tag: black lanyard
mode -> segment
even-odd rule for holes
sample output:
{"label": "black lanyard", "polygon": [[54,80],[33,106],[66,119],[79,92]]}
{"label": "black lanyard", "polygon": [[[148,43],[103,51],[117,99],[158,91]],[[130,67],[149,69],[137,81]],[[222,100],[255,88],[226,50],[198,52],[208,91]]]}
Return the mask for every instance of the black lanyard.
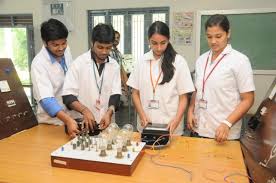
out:
{"label": "black lanyard", "polygon": [[[99,99],[101,94],[102,88],[104,77],[105,63],[101,64],[100,65],[99,69],[98,66],[96,62],[96,60],[94,56],[94,54],[91,50],[91,58],[93,61],[92,66],[93,64],[93,71],[96,84],[96,85],[98,89],[99,95]],[[100,78],[102,76],[101,82],[99,85],[98,83],[96,75],[95,65],[96,65],[99,75]],[[107,62],[109,62],[108,56],[107,58]]]}

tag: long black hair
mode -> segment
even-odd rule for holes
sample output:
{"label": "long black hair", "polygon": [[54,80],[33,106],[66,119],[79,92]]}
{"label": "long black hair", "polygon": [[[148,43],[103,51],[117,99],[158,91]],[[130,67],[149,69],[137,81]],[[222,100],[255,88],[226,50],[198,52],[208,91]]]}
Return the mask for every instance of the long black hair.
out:
{"label": "long black hair", "polygon": [[[163,79],[160,84],[162,85],[163,84],[170,81],[173,77],[175,69],[174,65],[173,67],[173,61],[174,63],[175,59],[177,53],[172,46],[170,42],[169,42],[165,51],[163,55],[163,59],[162,62],[161,67],[163,74]],[[149,40],[152,36],[152,35],[156,33],[166,37],[169,39],[170,39],[170,32],[169,28],[166,23],[159,21],[157,21],[152,24],[151,25],[148,30],[148,38]]]}

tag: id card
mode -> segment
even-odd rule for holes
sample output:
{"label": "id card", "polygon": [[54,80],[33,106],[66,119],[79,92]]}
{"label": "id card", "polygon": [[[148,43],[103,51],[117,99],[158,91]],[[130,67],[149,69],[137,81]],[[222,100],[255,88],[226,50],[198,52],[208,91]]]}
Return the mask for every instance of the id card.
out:
{"label": "id card", "polygon": [[200,99],[199,102],[199,107],[203,109],[207,109],[207,101],[203,99]]}
{"label": "id card", "polygon": [[97,99],[95,103],[95,108],[99,111],[101,108],[101,103],[100,99]]}
{"label": "id card", "polygon": [[151,99],[153,100],[149,100],[148,105],[148,109],[159,109],[159,100],[157,100]]}

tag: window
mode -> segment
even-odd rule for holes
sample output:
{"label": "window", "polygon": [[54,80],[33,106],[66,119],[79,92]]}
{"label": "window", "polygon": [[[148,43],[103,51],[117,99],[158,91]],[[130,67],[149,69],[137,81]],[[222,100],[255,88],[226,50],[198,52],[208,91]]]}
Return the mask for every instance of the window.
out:
{"label": "window", "polygon": [[[169,24],[169,7],[160,7],[158,8],[146,8],[124,9],[120,9],[98,10],[88,10],[88,28],[89,46],[90,44],[91,32],[93,27],[99,23],[108,23],[113,25],[114,29],[120,32],[121,37],[120,39],[120,43],[118,47],[121,52],[126,55],[131,55],[132,60],[136,60],[149,50],[148,42],[147,37],[147,31],[152,22],[159,20]],[[132,67],[127,65],[126,68]]]}
{"label": "window", "polygon": [[132,48],[131,52],[134,58],[137,59],[142,55],[145,53],[144,44],[145,46],[144,42],[145,38],[144,37],[144,15],[137,15],[133,14],[131,18],[132,22],[131,31],[131,48]]}
{"label": "window", "polygon": [[[121,37],[120,36],[120,40],[124,40],[124,15],[113,15],[112,18],[112,24],[115,30],[119,32]],[[122,52],[120,53],[124,54],[124,41],[123,41],[118,45],[118,49]],[[95,23],[94,25],[96,25]]]}
{"label": "window", "polygon": [[96,25],[100,23],[104,23],[105,21],[105,17],[103,16],[94,16],[93,19],[93,21],[95,24]]}
{"label": "window", "polygon": [[33,105],[34,104],[34,100],[32,96],[32,92],[31,88],[32,86],[30,76],[30,67],[31,61],[34,57],[33,26],[33,22],[32,15],[0,15],[0,57],[11,58],[16,69],[18,75],[20,79],[30,103]]}

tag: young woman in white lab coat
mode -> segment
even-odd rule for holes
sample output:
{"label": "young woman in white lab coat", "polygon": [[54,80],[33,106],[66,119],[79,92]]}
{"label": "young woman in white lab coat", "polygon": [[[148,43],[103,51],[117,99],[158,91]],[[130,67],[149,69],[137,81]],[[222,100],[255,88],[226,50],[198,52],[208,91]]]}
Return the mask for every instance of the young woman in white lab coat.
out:
{"label": "young woman in white lab coat", "polygon": [[222,15],[212,15],[207,21],[205,25],[206,35],[210,50],[200,56],[196,62],[195,71],[196,69],[195,82],[196,91],[193,93],[188,112],[188,120],[187,127],[193,131],[192,135],[213,138],[219,142],[223,142],[229,139],[238,139],[240,136],[241,127],[242,123],[241,118],[249,109],[253,105],[254,99],[254,89],[253,74],[249,60],[245,55],[233,49],[228,42],[230,38],[230,25],[226,16]]}
{"label": "young woman in white lab coat", "polygon": [[137,111],[138,115],[137,127],[140,132],[149,122],[154,123],[165,124],[170,132],[179,135],[183,134],[183,116],[187,103],[187,93],[194,91],[194,87],[192,81],[189,69],[185,60],[183,57],[176,53],[170,42],[170,33],[169,28],[164,22],[157,21],[150,26],[148,32],[148,38],[151,50],[147,53],[139,60],[138,60],[130,77],[127,83],[133,89],[132,94],[133,102]]}

